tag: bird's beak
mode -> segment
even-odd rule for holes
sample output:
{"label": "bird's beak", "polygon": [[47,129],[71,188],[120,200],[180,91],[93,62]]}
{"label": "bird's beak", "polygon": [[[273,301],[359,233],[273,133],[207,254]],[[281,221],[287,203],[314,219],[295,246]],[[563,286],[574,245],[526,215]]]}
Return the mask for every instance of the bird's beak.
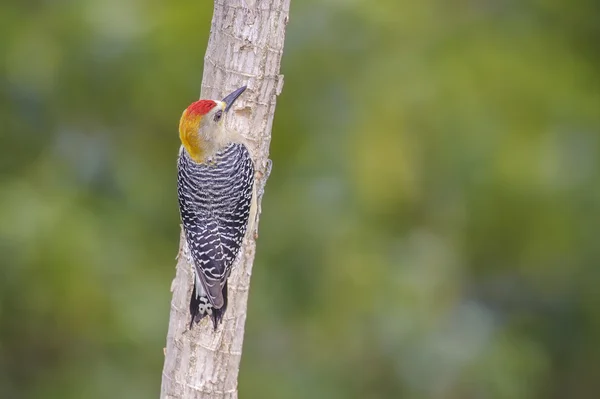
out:
{"label": "bird's beak", "polygon": [[226,105],[225,112],[226,112],[230,109],[237,98],[246,90],[247,86],[243,86],[226,96],[222,101],[226,103]]}

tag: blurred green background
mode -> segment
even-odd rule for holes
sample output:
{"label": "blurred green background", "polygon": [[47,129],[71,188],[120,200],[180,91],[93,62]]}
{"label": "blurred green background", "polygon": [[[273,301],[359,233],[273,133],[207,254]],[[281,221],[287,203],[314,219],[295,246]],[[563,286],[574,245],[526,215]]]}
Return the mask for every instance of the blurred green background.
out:
{"label": "blurred green background", "polygon": [[[600,392],[600,293],[600,3],[592,0],[469,0],[441,1],[293,0],[283,62],[286,86],[278,101],[271,150],[274,167],[264,198],[239,385],[241,398],[491,398],[597,398]],[[0,17],[0,398],[158,398],[179,228],[175,183],[178,120],[182,110],[198,96],[212,9],[210,1],[137,0],[31,1],[3,1]]]}

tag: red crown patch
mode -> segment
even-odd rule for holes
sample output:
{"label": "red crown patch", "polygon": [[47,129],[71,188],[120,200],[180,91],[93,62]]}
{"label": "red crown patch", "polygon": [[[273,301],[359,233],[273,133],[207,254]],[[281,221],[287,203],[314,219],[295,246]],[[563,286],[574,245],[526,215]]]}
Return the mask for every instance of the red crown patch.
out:
{"label": "red crown patch", "polygon": [[212,100],[200,100],[195,102],[188,106],[187,111],[188,115],[198,115],[202,116],[206,114],[213,108],[216,106],[216,102]]}

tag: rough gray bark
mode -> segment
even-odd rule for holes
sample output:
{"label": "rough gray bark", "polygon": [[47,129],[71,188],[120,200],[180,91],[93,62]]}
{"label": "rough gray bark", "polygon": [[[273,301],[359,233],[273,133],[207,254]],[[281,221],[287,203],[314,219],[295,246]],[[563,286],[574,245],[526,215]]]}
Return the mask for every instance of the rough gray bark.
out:
{"label": "rough gray bark", "polygon": [[[288,20],[290,0],[216,0],[208,46],[206,50],[201,98],[220,99],[233,90],[245,84],[249,87],[236,102],[226,122],[230,129],[236,129],[249,139],[255,162],[259,207],[265,183],[270,170],[268,156],[276,99],[282,90],[283,76],[279,74],[285,31]],[[189,301],[192,285],[191,267],[184,256],[178,256],[176,275],[171,288],[173,295],[162,379],[161,398],[179,399],[184,398],[237,398],[237,379],[241,357],[250,279],[255,251],[255,234],[250,234],[244,244],[241,256],[229,279],[229,304],[222,324],[215,333],[208,317],[189,331]],[[185,243],[182,235],[180,239],[180,255]]]}

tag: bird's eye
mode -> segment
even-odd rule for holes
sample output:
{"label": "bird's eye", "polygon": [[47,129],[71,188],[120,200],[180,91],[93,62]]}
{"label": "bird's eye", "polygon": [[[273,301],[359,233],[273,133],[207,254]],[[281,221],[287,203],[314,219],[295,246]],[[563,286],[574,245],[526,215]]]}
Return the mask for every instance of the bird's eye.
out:
{"label": "bird's eye", "polygon": [[214,121],[217,122],[221,119],[223,112],[222,110],[218,110],[215,114],[214,117]]}

